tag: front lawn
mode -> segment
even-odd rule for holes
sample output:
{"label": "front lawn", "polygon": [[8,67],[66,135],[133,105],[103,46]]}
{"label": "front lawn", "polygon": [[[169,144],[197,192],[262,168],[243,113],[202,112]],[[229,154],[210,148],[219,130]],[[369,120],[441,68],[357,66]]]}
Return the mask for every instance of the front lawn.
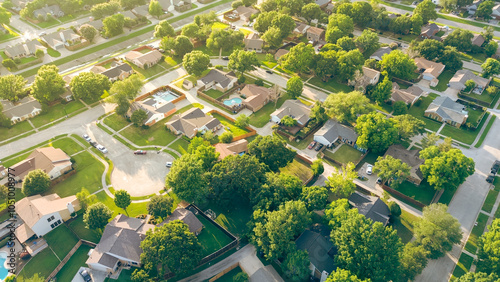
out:
{"label": "front lawn", "polygon": [[309,83],[316,86],[326,90],[335,93],[340,92],[344,92],[348,93],[354,90],[349,86],[345,84],[339,82],[334,79],[331,79],[327,82],[323,82],[320,78],[316,77],[314,77],[309,80]]}
{"label": "front lawn", "polygon": [[61,149],[63,151],[70,156],[83,150],[85,149],[82,147],[72,139],[68,137],[64,138],[62,138],[55,141],[49,144],[53,147]]}
{"label": "front lawn", "polygon": [[126,128],[119,133],[135,144],[139,146],[151,146],[149,145],[165,146],[174,141],[176,137],[174,134],[167,130],[163,122],[159,122],[147,129],[143,129],[142,127],[133,125]]}
{"label": "front lawn", "polygon": [[250,124],[253,126],[260,128],[266,125],[270,120],[270,116],[276,109],[281,107],[284,102],[290,98],[287,92],[284,95],[280,97],[276,103],[272,101],[271,101],[259,110],[250,115]]}
{"label": "front lawn", "polygon": [[454,73],[448,70],[441,73],[438,78],[439,82],[437,86],[435,87],[430,87],[433,89],[441,92],[445,91],[448,87],[448,84],[451,79],[454,75]]}
{"label": "front lawn", "polygon": [[[482,144],[492,126],[496,118],[496,115],[493,115],[490,119],[485,129],[480,137],[478,141],[474,147],[477,148],[479,148]],[[488,113],[487,113],[484,118],[487,119]]]}
{"label": "front lawn", "polygon": [[46,234],[44,237],[48,244],[59,258],[63,260],[70,251],[77,243],[78,239],[68,228],[65,224],[63,224]]}
{"label": "front lawn", "polygon": [[88,258],[88,252],[92,249],[90,246],[82,244],[58,273],[56,276],[56,281],[71,281],[78,271],[80,267],[86,267],[85,263]]}
{"label": "front lawn", "polygon": [[99,243],[101,236],[98,232],[88,229],[85,227],[85,223],[83,221],[83,213],[84,212],[80,211],[77,217],[69,223],[69,227],[72,231],[76,233],[80,239],[85,240],[96,243]]}
{"label": "front lawn", "polygon": [[34,128],[27,122],[29,121],[22,121],[24,122],[19,122],[14,125],[10,128],[2,127],[0,127],[0,141],[6,140],[16,136],[27,132],[28,131],[32,130]]}
{"label": "front lawn", "polygon": [[183,154],[187,153],[188,147],[190,143],[190,142],[181,137],[174,142],[168,146],[181,154]]}
{"label": "front lawn", "polygon": [[403,181],[397,188],[393,189],[411,198],[420,202],[425,205],[429,205],[431,202],[436,192],[436,190],[429,185],[426,180],[423,180],[420,185],[416,185],[412,183],[407,181]]}
{"label": "front lawn", "polygon": [[499,191],[491,190],[489,191],[484,203],[483,204],[482,210],[488,213],[490,213],[492,210],[494,204],[495,204]]}
{"label": "front lawn", "polygon": [[462,253],[456,266],[454,271],[453,272],[453,276],[457,278],[458,278],[467,273],[470,269],[474,260],[474,258],[465,253]]}
{"label": "front lawn", "polygon": [[121,129],[130,124],[123,116],[120,116],[115,113],[114,114],[107,116],[103,121],[104,125],[105,124],[114,130],[117,131],[121,130]]}
{"label": "front lawn", "polygon": [[143,69],[130,62],[126,61],[132,68],[135,72],[140,74],[145,78],[149,78],[155,75],[163,72],[167,70],[170,66],[164,61],[161,62],[149,68]]}
{"label": "front lawn", "polygon": [[230,238],[224,233],[214,225],[206,219],[200,215],[196,216],[204,226],[201,232],[198,236],[198,240],[202,246],[203,250],[201,255],[204,257],[220,249],[225,246],[231,242],[231,238]]}
{"label": "front lawn", "polygon": [[425,122],[425,127],[430,130],[435,132],[441,127],[442,123],[431,119],[426,117],[424,117],[424,113],[430,104],[438,95],[434,93],[430,93],[427,97],[421,97],[419,103],[418,101],[409,109],[408,113],[413,116]]}
{"label": "front lawn", "polygon": [[313,176],[313,173],[309,166],[304,161],[300,160],[296,157],[292,162],[287,165],[286,167],[280,168],[280,172],[295,176],[296,176],[300,179],[301,179],[304,184]]}
{"label": "front lawn", "polygon": [[483,122],[481,122],[480,126],[475,130],[471,130],[458,128],[447,124],[444,127],[441,131],[440,134],[450,137],[453,139],[466,144],[472,144],[476,138],[478,133],[480,132],[481,125],[482,127]]}
{"label": "front lawn", "polygon": [[84,107],[83,103],[79,101],[72,101],[71,103],[65,104],[60,103],[53,106],[47,108],[47,111],[43,112],[39,115],[31,119],[31,121],[35,127],[40,127],[45,125],[56,120],[66,116]]}
{"label": "front lawn", "polygon": [[360,159],[363,154],[362,152],[358,150],[353,147],[346,144],[342,144],[334,153],[330,153],[332,152],[327,150],[324,151],[325,155],[327,155],[331,158],[339,162],[339,163],[346,164],[350,162],[354,163],[356,165]]}
{"label": "front lawn", "polygon": [[[107,195],[105,191],[102,191],[96,194],[97,198],[98,201],[103,203],[110,208],[113,212],[112,218],[119,214],[127,214],[124,209],[119,208],[115,205],[114,200]],[[133,203],[127,208],[128,216],[130,217],[134,217],[143,214],[147,214],[147,203],[149,202],[143,202],[139,203]]]}
{"label": "front lawn", "polygon": [[233,134],[233,137],[236,137],[245,134],[250,132],[244,128],[243,128],[236,126],[234,122],[227,119],[221,115],[217,113],[212,113],[211,115],[215,118],[219,120],[223,126]]}
{"label": "front lawn", "polygon": [[24,267],[21,271],[18,276],[27,279],[33,277],[34,274],[38,273],[40,277],[48,277],[54,269],[58,266],[60,262],[50,248],[47,247],[31,259]]}
{"label": "front lawn", "polygon": [[483,213],[479,213],[479,214],[476,220],[477,224],[473,228],[470,235],[468,240],[465,246],[465,250],[473,254],[475,254],[477,250],[479,241],[479,237],[483,234],[484,231],[489,217]]}
{"label": "front lawn", "polygon": [[404,210],[402,210],[401,216],[394,221],[391,225],[397,232],[403,243],[407,243],[410,242],[413,237],[413,232],[414,226],[420,218]]}

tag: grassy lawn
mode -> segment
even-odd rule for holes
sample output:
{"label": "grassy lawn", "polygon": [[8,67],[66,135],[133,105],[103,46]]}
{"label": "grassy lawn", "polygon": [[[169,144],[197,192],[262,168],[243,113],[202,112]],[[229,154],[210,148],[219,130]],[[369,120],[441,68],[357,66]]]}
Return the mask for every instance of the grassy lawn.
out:
{"label": "grassy lawn", "polygon": [[433,189],[424,179],[419,186],[407,181],[403,181],[395,190],[404,194],[409,197],[414,199],[426,205],[430,204],[437,190]]}
{"label": "grassy lawn", "polygon": [[[492,126],[496,118],[496,117],[494,114],[490,119],[485,129],[480,137],[478,141],[474,147],[477,148],[479,148],[482,144]],[[488,117],[484,117],[485,119]]]}
{"label": "grassy lawn", "polygon": [[[106,191],[102,191],[96,194],[97,198],[98,201],[103,203],[110,208],[113,212],[112,218],[119,214],[126,214],[126,213],[123,209],[119,208],[115,205],[114,200],[108,196],[105,192]],[[127,208],[128,216],[130,217],[134,217],[138,215],[145,214],[147,214],[147,202],[142,202],[144,203],[133,203]]]}
{"label": "grassy lawn", "polygon": [[177,140],[169,145],[169,147],[182,154],[188,153],[187,152],[188,147],[190,143],[190,142],[181,137]]}
{"label": "grassy lawn", "polygon": [[439,82],[437,86],[435,87],[430,87],[433,89],[439,91],[445,91],[448,87],[447,85],[453,76],[455,74],[450,71],[444,71],[438,78]]}
{"label": "grassy lawn", "polygon": [[135,72],[140,74],[145,78],[149,78],[155,75],[164,71],[170,67],[165,61],[161,62],[149,68],[145,69],[143,69],[130,62],[126,61],[132,68]]}
{"label": "grassy lawn", "polygon": [[421,99],[420,105],[418,106],[414,104],[409,110],[408,113],[421,120],[425,122],[425,127],[430,130],[433,131],[437,131],[443,123],[438,122],[426,117],[424,117],[424,113],[426,109],[427,109],[429,105],[438,95],[434,93],[431,93],[426,97],[419,98]]}
{"label": "grassy lawn", "polygon": [[356,164],[363,154],[362,152],[356,149],[351,146],[344,144],[342,144],[340,148],[338,148],[333,154],[329,151],[325,151],[325,154],[328,154],[328,156],[337,161],[343,164],[347,164],[349,162]]}
{"label": "grassy lawn", "polygon": [[447,189],[445,189],[445,190],[439,199],[438,202],[441,203],[448,205],[451,201],[456,191]]}
{"label": "grassy lawn", "polygon": [[221,22],[216,22],[212,24],[211,28],[212,30],[216,29],[220,29],[223,30],[230,26],[227,24],[225,24]]}
{"label": "grassy lawn", "polygon": [[477,110],[470,107],[467,107],[468,115],[467,121],[465,122],[470,122],[472,125],[477,126],[483,113],[485,113],[481,110]]}
{"label": "grassy lawn", "polygon": [[55,50],[52,48],[47,48],[47,54],[52,57],[60,57],[61,55],[61,53],[59,51]]}
{"label": "grassy lawn", "polygon": [[65,104],[60,103],[48,108],[47,112],[43,112],[39,115],[31,119],[31,121],[35,127],[40,127],[45,125],[58,119],[64,117],[67,113],[68,115],[84,107],[83,103],[79,101],[72,101],[71,103]]}
{"label": "grassy lawn", "polygon": [[114,130],[117,131],[121,130],[121,129],[130,124],[123,116],[120,116],[115,113],[107,117],[103,120],[104,124],[105,124]]}
{"label": "grassy lawn", "polygon": [[232,131],[233,137],[235,137],[248,133],[249,131],[244,128],[239,127],[234,124],[235,123],[231,121],[216,113],[212,113],[211,115],[215,118],[219,120],[223,125],[226,129],[226,131],[228,127],[231,133]]}
{"label": "grassy lawn", "polygon": [[24,64],[34,61],[38,59],[39,58],[31,56],[29,57],[25,57],[21,58],[20,64]]}
{"label": "grassy lawn", "polygon": [[316,86],[324,89],[334,93],[341,92],[345,92],[347,93],[352,91],[352,88],[345,84],[337,82],[335,79],[332,79],[327,82],[323,82],[320,78],[316,77],[313,77],[313,78],[309,80],[309,83]]}
{"label": "grassy lawn", "polygon": [[140,127],[130,126],[126,128],[120,132],[123,136],[132,142],[139,146],[145,146],[152,145],[165,146],[172,142],[176,137],[174,134],[167,130],[163,122],[159,122],[152,126],[148,129],[144,129]]}
{"label": "grassy lawn", "polygon": [[92,247],[82,244],[72,256],[70,259],[58,273],[56,277],[57,281],[71,281],[81,266],[82,267],[86,267],[85,263],[88,258],[87,254]]}
{"label": "grassy lawn", "polygon": [[48,244],[59,258],[62,260],[78,242],[78,238],[71,232],[66,225],[63,224],[61,225],[45,235],[44,237]]}
{"label": "grassy lawn", "polygon": [[72,138],[66,137],[68,138],[62,138],[55,141],[51,143],[51,147],[58,148],[64,151],[67,155],[72,155],[85,149],[81,147],[81,146],[71,139]]}
{"label": "grassy lawn", "polygon": [[33,127],[26,121],[21,122],[17,123],[10,128],[0,127],[0,141],[2,141],[24,133],[28,131],[33,129]]}
{"label": "grassy lawn", "polygon": [[414,225],[419,219],[420,218],[404,210],[402,210],[401,216],[392,223],[391,222],[392,228],[396,230],[403,243],[407,243],[410,242],[413,236],[413,231]]}
{"label": "grassy lawn", "polygon": [[236,267],[222,276],[215,281],[220,282],[233,282],[234,277],[240,273],[241,273],[244,271],[238,266]]}
{"label": "grassy lawn", "polygon": [[217,99],[223,95],[224,93],[218,90],[212,89],[208,89],[210,90],[207,90],[203,93],[209,96],[214,99]]}
{"label": "grassy lawn", "polygon": [[284,102],[290,98],[288,94],[288,92],[278,99],[278,100],[275,107],[275,103],[271,101],[263,107],[258,111],[250,115],[250,124],[253,126],[260,128],[266,125],[270,120],[270,116],[277,108],[281,107]]}
{"label": "grassy lawn", "polygon": [[284,168],[280,168],[280,173],[285,173],[296,176],[304,183],[308,180],[313,176],[313,173],[309,166],[304,162],[296,158],[294,160],[285,167]]}
{"label": "grassy lawn", "polygon": [[488,194],[483,205],[482,210],[488,213],[490,213],[492,210],[493,206],[496,201],[499,191],[491,190],[488,193]]}
{"label": "grassy lawn", "polygon": [[252,207],[247,203],[242,203],[237,205],[229,210],[227,210],[215,204],[211,204],[206,207],[206,209],[210,209],[215,212],[217,216],[215,220],[217,223],[236,236],[241,236],[249,231],[247,224],[251,219],[253,212]]}
{"label": "grassy lawn", "polygon": [[468,272],[469,272],[470,269],[474,260],[474,258],[465,253],[462,253],[457,264],[453,273],[453,276],[457,278],[460,277]]}
{"label": "grassy lawn", "polygon": [[479,214],[476,220],[477,224],[473,228],[470,235],[468,240],[465,246],[465,249],[471,253],[475,254],[476,253],[479,241],[479,237],[483,234],[484,231],[489,217],[483,213],[479,213]]}
{"label": "grassy lawn", "polygon": [[486,115],[481,121],[476,130],[474,130],[462,129],[451,126],[447,124],[445,126],[441,131],[440,134],[450,137],[456,140],[470,145],[471,144],[473,143],[487,119]]}
{"label": "grassy lawn", "polygon": [[96,243],[98,243],[101,237],[101,235],[96,232],[96,231],[85,228],[85,224],[83,221],[83,212],[80,211],[78,216],[74,220],[70,222],[69,227],[69,228],[77,234],[80,238],[81,239],[89,241]]}
{"label": "grassy lawn", "polygon": [[31,278],[34,274],[38,273],[40,277],[48,277],[53,270],[57,267],[60,262],[50,248],[46,248],[39,253],[29,261],[21,271],[18,276],[24,278]]}
{"label": "grassy lawn", "polygon": [[50,188],[45,194],[57,193],[61,197],[66,197],[80,192],[82,188],[86,188],[91,193],[92,193],[102,188],[101,177],[104,171],[104,165],[90,154],[89,152],[83,152],[73,157],[75,161],[74,166],[77,172],[61,182]]}
{"label": "grassy lawn", "polygon": [[46,21],[44,21],[37,24],[39,27],[43,29],[48,28],[53,26],[61,24],[60,23],[60,22],[52,17]]}
{"label": "grassy lawn", "polygon": [[198,215],[196,217],[200,220],[204,227],[200,234],[198,236],[198,240],[202,246],[203,250],[202,255],[203,257],[208,255],[220,249],[230,243],[232,240],[219,229],[202,216]]}

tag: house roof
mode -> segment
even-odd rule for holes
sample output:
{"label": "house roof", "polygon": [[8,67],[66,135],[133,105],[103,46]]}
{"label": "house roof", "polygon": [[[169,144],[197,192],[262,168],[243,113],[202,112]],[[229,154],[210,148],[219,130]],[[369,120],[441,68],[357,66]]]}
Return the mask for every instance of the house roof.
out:
{"label": "house roof", "polygon": [[419,87],[415,85],[413,85],[410,87],[406,89],[401,89],[398,87],[400,86],[395,83],[391,94],[391,98],[394,102],[401,101],[406,102],[404,103],[409,104],[411,103],[417,98],[422,95],[424,91]]}
{"label": "house roof", "polygon": [[331,144],[339,138],[345,138],[351,141],[357,141],[358,136],[355,131],[351,128],[347,126],[338,123],[337,121],[330,119],[313,135],[316,136],[321,136],[330,142]]}
{"label": "house roof", "polygon": [[46,50],[46,46],[45,48],[37,39],[31,39],[33,40],[26,41],[25,44],[27,50],[29,54],[35,54],[35,53],[37,49]]}
{"label": "house roof", "polygon": [[39,15],[43,15],[44,17],[49,13],[53,15],[56,15],[61,11],[59,6],[57,5],[51,5],[49,6],[40,8],[33,11],[33,14],[35,18]]}
{"label": "house roof", "polygon": [[214,146],[216,151],[219,152],[219,159],[223,159],[228,156],[230,155],[234,155],[242,153],[247,151],[248,147],[247,148],[248,142],[246,139],[242,139],[228,144],[226,143],[218,143]]}
{"label": "house roof", "polygon": [[369,78],[370,80],[374,78],[379,75],[380,75],[380,72],[376,70],[363,66],[362,68],[363,74],[364,76]]}
{"label": "house roof", "polygon": [[472,71],[468,70],[465,70],[461,69],[463,70],[458,70],[452,78],[451,77],[450,83],[459,83],[465,86],[465,82],[469,80],[473,80],[476,84],[478,86],[483,88],[483,89],[487,87],[490,81],[491,80],[475,75]]}
{"label": "house roof", "polygon": [[27,50],[24,44],[21,43],[11,46],[10,45],[5,48],[5,53],[12,57],[16,57],[27,53]]}
{"label": "house roof", "polygon": [[52,33],[47,34],[43,36],[42,35],[42,39],[50,46],[54,48],[59,45],[64,43],[61,38],[60,32],[54,32]]}
{"label": "house roof", "polygon": [[333,258],[337,251],[335,247],[331,241],[323,236],[319,233],[308,230],[305,230],[299,237],[295,242],[297,249],[304,250],[308,252],[310,262],[321,272],[324,271],[330,273],[336,269],[336,265]]}
{"label": "house roof", "polygon": [[435,113],[441,117],[445,121],[453,121],[459,123],[463,123],[463,119],[469,114],[465,110],[465,106],[454,101],[448,97],[440,96],[436,98],[429,106],[425,112],[426,113]]}
{"label": "house roof", "polygon": [[61,166],[66,167],[71,165],[70,157],[60,149],[57,149],[52,147],[36,148],[26,159],[12,166],[12,169],[15,169],[16,173],[16,177],[23,179],[29,172],[36,169],[40,169],[47,173],[48,173],[57,166]]}
{"label": "house roof", "polygon": [[492,13],[496,15],[500,15],[500,4],[495,6],[492,8]]}
{"label": "house roof", "polygon": [[41,104],[33,98],[28,96],[19,101],[18,103],[14,104],[11,102],[6,100],[2,100],[1,102],[3,106],[3,113],[10,119],[18,117],[22,117],[27,115],[31,113],[36,109],[41,110],[42,108]]}
{"label": "house roof", "polygon": [[263,43],[264,45],[264,40],[261,39],[257,33],[249,33],[244,40],[245,47],[249,49],[262,49]]}
{"label": "house roof", "polygon": [[213,82],[220,84],[223,88],[227,87],[231,82],[232,80],[236,78],[235,74],[233,72],[225,73],[216,69],[211,69],[207,75],[200,79],[203,83],[203,84],[207,84]]}
{"label": "house roof", "polygon": [[389,54],[392,50],[392,49],[388,47],[381,47],[370,56],[370,58],[380,58],[380,59],[384,56],[382,55]]}
{"label": "house roof", "polygon": [[[98,30],[102,30],[103,28],[103,23],[101,19],[97,20],[95,20],[82,24],[82,26],[85,25],[90,25],[94,27],[94,28]],[[80,27],[81,29],[81,26]]]}
{"label": "house roof", "polygon": [[82,37],[81,36],[77,34],[71,29],[65,29],[60,32],[61,37],[65,39],[64,40],[78,40]]}
{"label": "house roof", "polygon": [[136,112],[135,111],[140,109],[146,112],[147,116],[146,120],[148,120],[156,114],[165,114],[169,112],[174,109],[175,109],[175,105],[174,104],[170,102],[161,104],[158,104],[155,100],[150,98],[146,100],[133,102],[130,107],[130,109],[131,113]]}
{"label": "house roof", "polygon": [[316,34],[314,35],[321,36],[325,31],[325,30],[321,28],[311,26],[307,29],[307,33]]}
{"label": "house roof", "polygon": [[388,207],[380,198],[373,196],[366,195],[356,191],[349,197],[349,203],[355,208],[357,208],[359,213],[364,215],[375,222],[381,222],[385,226],[389,221],[390,211]]}
{"label": "house roof", "polygon": [[249,18],[251,15],[256,14],[259,12],[259,11],[251,7],[240,6],[234,10],[239,14],[237,15],[243,16]]}
{"label": "house roof", "polygon": [[414,59],[418,69],[425,69],[424,74],[429,74],[436,78],[442,73],[445,67],[445,65],[441,63],[431,61],[421,57],[419,57]]}
{"label": "house roof", "polygon": [[129,65],[125,63],[121,64],[119,64],[106,70],[101,73],[111,79],[117,77],[124,72],[128,73],[133,71],[132,67]]}
{"label": "house roof", "polygon": [[260,86],[253,84],[247,84],[240,92],[240,94],[244,95],[247,97],[244,101],[244,103],[248,104],[254,108],[257,108],[261,106],[267,101],[270,94],[270,89],[266,88],[267,87]]}
{"label": "house roof", "polygon": [[31,229],[43,216],[62,211],[67,209],[68,202],[75,206],[78,201],[75,195],[70,196],[63,198],[61,198],[56,194],[45,195],[47,196],[36,195],[24,198],[17,202],[15,206],[17,215],[19,215],[26,225]]}
{"label": "house roof", "polygon": [[310,26],[304,23],[300,22],[295,22],[296,26],[294,30],[296,32],[301,33],[305,33],[310,27]]}
{"label": "house roof", "polygon": [[283,103],[282,107],[278,109],[271,114],[271,116],[276,116],[281,119],[286,116],[290,116],[292,117],[302,124],[305,124],[309,119],[311,109],[304,104],[298,100],[288,100]]}
{"label": "house roof", "polygon": [[132,11],[129,10],[120,12],[118,13],[122,14],[126,19],[127,17],[131,19],[136,19],[137,17]]}
{"label": "house roof", "polygon": [[172,6],[171,1],[169,0],[158,0],[158,1],[160,5],[164,11],[167,11],[170,6]]}
{"label": "house roof", "polygon": [[165,124],[172,126],[178,131],[183,133],[189,136],[193,135],[198,129],[204,126],[211,130],[217,126],[221,124],[215,117],[209,116],[202,112],[202,110],[198,108],[193,108],[179,115],[173,116],[171,120]]}
{"label": "house roof", "polygon": [[484,42],[485,42],[485,38],[480,34],[474,34],[473,38],[471,40],[473,45],[475,45],[481,47]]}
{"label": "house roof", "polygon": [[315,3],[321,7],[330,3],[331,3],[331,0],[315,0]]}
{"label": "house roof", "polygon": [[164,56],[157,50],[153,50],[151,51],[143,54],[143,53],[136,51],[131,51],[127,53],[125,58],[130,61],[132,62],[136,60],[142,64],[153,63],[157,62]]}
{"label": "house roof", "polygon": [[408,150],[400,144],[395,145],[391,145],[385,153],[384,157],[388,155],[400,160],[410,166],[410,176],[417,179],[422,180],[423,176],[419,166],[424,163],[424,160],[419,157],[419,150]]}
{"label": "house roof", "polygon": [[149,12],[149,5],[147,4],[139,6],[131,10],[132,12],[139,16],[144,16],[144,17],[148,16]]}
{"label": "house roof", "polygon": [[421,31],[421,35],[426,35],[427,37],[431,37],[435,35],[435,34],[439,32],[440,28],[437,24],[433,23],[429,23],[429,24],[422,26]]}
{"label": "house roof", "polygon": [[191,211],[184,208],[177,208],[170,216],[157,226],[162,226],[171,222],[175,220],[180,220],[182,221],[189,226],[189,230],[193,233],[195,233],[202,228],[203,228],[203,224],[201,222]]}
{"label": "house roof", "polygon": [[276,60],[277,59],[278,59],[284,55],[289,53],[289,51],[285,49],[278,49],[274,56]]}

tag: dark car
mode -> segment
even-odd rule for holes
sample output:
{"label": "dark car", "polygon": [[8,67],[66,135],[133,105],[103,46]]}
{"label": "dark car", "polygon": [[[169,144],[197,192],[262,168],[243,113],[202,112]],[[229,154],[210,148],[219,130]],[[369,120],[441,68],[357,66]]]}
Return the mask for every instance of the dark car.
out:
{"label": "dark car", "polygon": [[496,160],[492,166],[491,168],[491,172],[492,174],[496,174],[500,168],[500,161],[498,160]]}
{"label": "dark car", "polygon": [[317,142],[315,141],[313,141],[309,144],[308,149],[312,149],[316,146]]}
{"label": "dark car", "polygon": [[315,151],[319,151],[323,148],[323,144],[319,144],[315,149]]}
{"label": "dark car", "polygon": [[490,174],[486,179],[487,182],[489,183],[493,183],[494,179],[495,179],[495,175],[494,174]]}
{"label": "dark car", "polygon": [[273,74],[273,71],[271,70],[266,70],[267,73],[272,74]]}
{"label": "dark car", "polygon": [[83,278],[85,282],[93,281],[92,280],[92,279],[88,271],[84,269],[79,272],[80,274]]}
{"label": "dark car", "polygon": [[134,151],[134,154],[137,155],[146,155],[147,153],[147,151],[141,150],[138,150]]}
{"label": "dark car", "polygon": [[98,143],[94,141],[90,141],[89,143],[94,147],[97,147],[99,144]]}
{"label": "dark car", "polygon": [[229,57],[225,56],[221,58],[224,60],[229,60]]}

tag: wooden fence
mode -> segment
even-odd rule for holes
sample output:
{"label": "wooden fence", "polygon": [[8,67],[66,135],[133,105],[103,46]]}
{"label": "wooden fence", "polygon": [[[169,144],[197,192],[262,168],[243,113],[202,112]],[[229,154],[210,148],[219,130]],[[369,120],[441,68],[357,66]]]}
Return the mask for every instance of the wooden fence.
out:
{"label": "wooden fence", "polygon": [[134,101],[140,101],[145,99],[155,94],[160,91],[164,91],[167,90],[172,92],[179,96],[178,97],[170,102],[174,104],[186,98],[185,94],[167,85],[168,86],[162,86],[153,90],[134,99]]}
{"label": "wooden fence", "polygon": [[226,105],[221,101],[219,99],[221,99],[226,96],[228,96],[238,87],[246,85],[244,84],[240,84],[236,85],[222,94],[218,99],[215,99],[211,97],[204,93],[202,92],[205,90],[205,86],[201,86],[197,91],[198,96],[223,108],[227,109],[228,111],[237,113],[246,108],[246,107],[243,103],[240,107],[236,108],[230,107]]}
{"label": "wooden fence", "polygon": [[70,251],[66,256],[59,264],[55,269],[45,280],[46,282],[50,280],[56,276],[57,274],[64,266],[69,260],[71,257],[81,245],[82,243],[82,241],[80,239],[77,243]]}
{"label": "wooden fence", "polygon": [[73,167],[71,170],[56,178],[51,181],[51,184],[52,186],[57,184],[65,180],[72,175],[76,173],[76,171]]}
{"label": "wooden fence", "polygon": [[491,105],[491,103],[488,103],[484,101],[479,100],[464,94],[460,92],[457,94],[459,98],[460,98],[484,107],[490,107]]}
{"label": "wooden fence", "polygon": [[241,266],[240,265],[238,261],[237,263],[236,263],[225,269],[210,279],[209,278],[208,282],[212,282],[215,281],[224,275],[237,267]]}
{"label": "wooden fence", "polygon": [[389,193],[401,198],[405,201],[407,201],[417,206],[422,208],[426,206],[426,205],[400,192],[391,188],[384,184],[381,184],[381,187],[386,191]]}
{"label": "wooden fence", "polygon": [[[253,136],[257,134],[256,130],[248,126],[244,128],[250,132],[234,137],[233,136],[232,142],[234,142],[248,137]],[[234,119],[216,110],[212,110],[208,112],[210,114],[215,113],[234,123],[235,121]]]}
{"label": "wooden fence", "polygon": [[74,51],[88,46],[92,43],[89,41],[85,40],[85,41],[80,43],[68,46],[69,45],[65,45],[66,49],[70,51]]}

